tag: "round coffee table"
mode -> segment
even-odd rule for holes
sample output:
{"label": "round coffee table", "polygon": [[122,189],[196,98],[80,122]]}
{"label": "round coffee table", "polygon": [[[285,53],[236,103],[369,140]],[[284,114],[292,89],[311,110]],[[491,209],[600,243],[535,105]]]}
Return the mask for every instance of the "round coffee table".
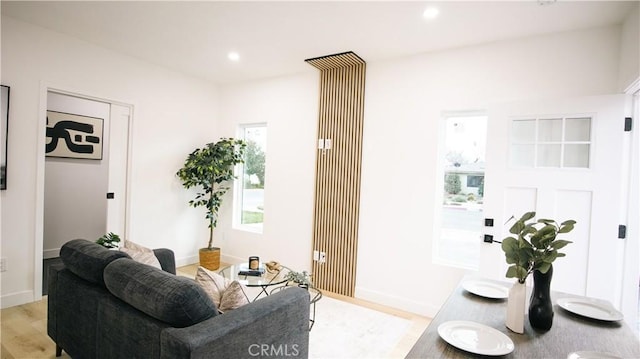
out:
{"label": "round coffee table", "polygon": [[[311,306],[309,330],[312,329],[315,322],[316,310],[316,304],[323,296],[322,292],[318,289],[312,285],[305,288],[309,291],[310,299],[310,306]],[[275,288],[271,290],[271,294],[289,288],[296,287],[295,283],[287,283],[287,284]],[[304,288],[306,287],[301,287]]]}
{"label": "round coffee table", "polygon": [[241,270],[245,270],[248,268],[246,263],[241,264],[231,265],[220,270],[218,273],[224,277],[232,281],[237,281],[241,284],[247,287],[254,287],[261,288],[261,290],[252,301],[256,300],[264,294],[268,296],[270,294],[267,290],[268,287],[279,285],[287,282],[286,276],[290,269],[283,267],[279,270],[271,272],[267,270],[262,266],[260,267],[266,270],[264,272],[261,276],[245,275],[239,274]]}

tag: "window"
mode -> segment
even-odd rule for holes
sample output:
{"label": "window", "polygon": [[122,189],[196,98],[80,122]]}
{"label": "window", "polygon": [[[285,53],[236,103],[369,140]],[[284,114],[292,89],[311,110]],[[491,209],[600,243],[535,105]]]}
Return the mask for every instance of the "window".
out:
{"label": "window", "polygon": [[439,205],[440,225],[435,225],[434,261],[442,264],[471,269],[478,269],[480,254],[480,237],[482,228],[484,185],[485,157],[487,116],[481,115],[459,115],[445,117],[445,129],[440,143],[443,150],[443,171],[444,187],[438,189],[442,195],[442,200]]}
{"label": "window", "polygon": [[257,232],[262,232],[263,225],[264,209],[265,174],[266,144],[267,128],[265,124],[254,124],[250,125],[242,125],[239,131],[239,138],[243,139],[247,144],[245,155],[244,163],[240,165],[240,174],[236,182],[236,199],[234,223],[241,229]]}
{"label": "window", "polygon": [[591,121],[590,117],[575,116],[577,117],[518,119],[513,119],[511,129],[510,162],[513,167],[538,168],[548,167],[557,168],[590,168]]}
{"label": "window", "polygon": [[467,187],[471,187],[476,188],[480,187],[483,181],[484,177],[485,176],[475,175],[467,175]]}

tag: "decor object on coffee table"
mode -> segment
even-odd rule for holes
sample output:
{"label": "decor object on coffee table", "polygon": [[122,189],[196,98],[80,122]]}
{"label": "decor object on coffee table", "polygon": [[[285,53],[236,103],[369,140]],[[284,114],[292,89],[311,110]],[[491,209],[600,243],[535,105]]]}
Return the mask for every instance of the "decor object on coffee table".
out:
{"label": "decor object on coffee table", "polygon": [[244,151],[247,144],[242,140],[230,138],[221,138],[218,142],[209,143],[202,148],[197,149],[190,153],[184,163],[183,167],[176,173],[185,188],[197,187],[201,188],[196,194],[195,198],[189,201],[189,205],[195,207],[204,206],[206,210],[206,218],[208,222],[209,235],[208,247],[200,249],[199,253],[201,266],[211,270],[217,270],[220,265],[220,249],[213,246],[213,231],[217,224],[219,210],[224,195],[229,188],[228,182],[234,179],[234,166],[243,162]]}
{"label": "decor object on coffee table", "polygon": [[293,271],[289,271],[285,277],[288,281],[293,282],[298,284],[298,286],[306,289],[312,286],[311,275],[307,271],[299,272]]}
{"label": "decor object on coffee table", "polygon": [[549,293],[553,262],[557,258],[566,256],[559,251],[572,241],[557,239],[558,234],[567,233],[573,230],[576,220],[567,220],[559,224],[554,220],[546,219],[531,220],[535,217],[536,212],[527,212],[513,224],[509,231],[518,237],[509,236],[502,241],[502,248],[505,253],[506,261],[510,266],[506,273],[506,278],[517,278],[518,280],[509,296],[506,325],[511,330],[518,333],[524,333],[524,282],[530,273],[534,273],[534,289],[531,297],[529,311],[529,321],[533,328],[547,330],[551,329],[553,318],[553,308]]}

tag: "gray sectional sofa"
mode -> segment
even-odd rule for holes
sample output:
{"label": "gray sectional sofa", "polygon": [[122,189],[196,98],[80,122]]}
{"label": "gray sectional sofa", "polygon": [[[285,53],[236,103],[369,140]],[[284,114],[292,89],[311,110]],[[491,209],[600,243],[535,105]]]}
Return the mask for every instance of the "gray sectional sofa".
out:
{"label": "gray sectional sofa", "polygon": [[301,288],[292,288],[264,298],[224,314],[219,314],[215,305],[200,286],[193,280],[175,275],[174,253],[167,249],[158,249],[153,252],[161,263],[162,270],[133,261],[126,253],[109,250],[87,240],[71,240],[61,248],[62,265],[50,267],[48,288],[48,334],[56,344],[56,356],[61,356],[62,349],[74,358],[205,358],[308,357],[309,329],[309,293]]}

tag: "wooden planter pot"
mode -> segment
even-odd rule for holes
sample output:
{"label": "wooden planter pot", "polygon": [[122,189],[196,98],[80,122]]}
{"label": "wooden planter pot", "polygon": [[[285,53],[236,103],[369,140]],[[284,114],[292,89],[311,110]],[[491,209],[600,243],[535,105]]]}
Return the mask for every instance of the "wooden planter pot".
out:
{"label": "wooden planter pot", "polygon": [[220,248],[216,247],[210,248],[212,249],[206,248],[201,248],[199,251],[199,258],[200,266],[210,270],[215,270],[219,269],[220,265]]}

